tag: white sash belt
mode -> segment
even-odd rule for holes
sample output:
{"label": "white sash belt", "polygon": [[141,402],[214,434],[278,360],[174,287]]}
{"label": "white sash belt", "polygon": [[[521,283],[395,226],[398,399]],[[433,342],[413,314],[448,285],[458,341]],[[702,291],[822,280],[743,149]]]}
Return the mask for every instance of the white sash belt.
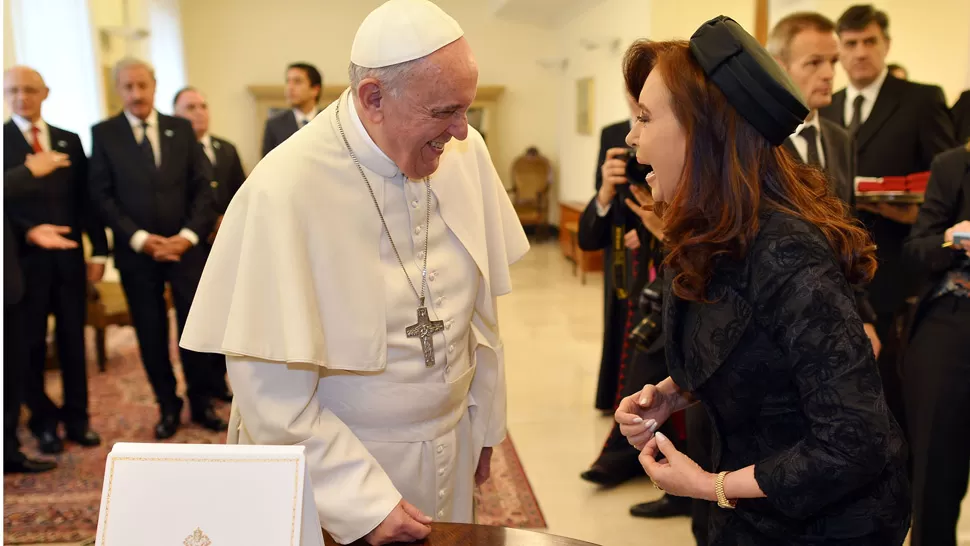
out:
{"label": "white sash belt", "polygon": [[334,375],[323,378],[319,383],[317,399],[347,425],[360,440],[364,441],[412,443],[433,440],[454,429],[467,410],[469,389],[477,367],[473,365],[452,383],[395,383],[382,381],[374,376],[362,375]]}

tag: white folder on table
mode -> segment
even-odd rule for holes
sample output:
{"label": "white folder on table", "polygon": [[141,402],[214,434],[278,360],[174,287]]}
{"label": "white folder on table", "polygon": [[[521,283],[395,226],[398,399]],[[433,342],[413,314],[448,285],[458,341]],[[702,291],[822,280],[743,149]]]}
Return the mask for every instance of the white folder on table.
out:
{"label": "white folder on table", "polygon": [[323,538],[306,467],[304,448],[300,446],[280,446],[117,443],[108,455],[95,546],[241,546],[248,545],[323,546]]}

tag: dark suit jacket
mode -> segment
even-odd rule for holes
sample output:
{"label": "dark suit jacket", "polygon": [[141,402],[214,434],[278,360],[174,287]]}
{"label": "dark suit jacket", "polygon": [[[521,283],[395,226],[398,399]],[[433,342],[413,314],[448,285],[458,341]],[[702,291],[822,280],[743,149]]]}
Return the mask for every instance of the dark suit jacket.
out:
{"label": "dark suit jacket", "polygon": [[[856,175],[861,176],[901,176],[928,171],[932,160],[939,153],[955,146],[954,131],[942,90],[938,87],[901,80],[889,75],[884,82],[871,113],[856,135]],[[877,245],[877,258],[881,265],[870,287],[872,302],[877,311],[887,313],[899,310],[905,299],[916,292],[917,279],[904,264],[902,258],[902,244],[911,229],[909,225],[897,223],[881,216],[861,211],[859,217],[869,229]],[[844,126],[848,125],[843,116],[847,93],[845,89],[834,94],[832,104],[821,110],[822,116]]]}
{"label": "dark suit jacket", "polygon": [[[823,152],[825,159],[825,172],[828,178],[830,190],[848,206],[850,215],[855,216],[855,194],[854,189],[855,167],[855,156],[851,138],[846,130],[828,119],[820,118],[821,137]],[[859,289],[856,295],[857,309],[864,322],[875,323],[876,319],[875,313],[868,299],[867,291]],[[796,159],[805,162],[789,138],[782,145]]]}
{"label": "dark suit jacket", "polygon": [[905,257],[924,269],[930,275],[916,317],[917,324],[925,309],[929,297],[939,286],[945,273],[968,259],[965,253],[949,248],[942,248],[945,230],[963,221],[970,220],[970,152],[962,146],[938,155],[931,167],[931,178],[916,222],[904,246]]}
{"label": "dark suit jacket", "polygon": [[128,120],[123,113],[92,127],[93,151],[90,163],[90,191],[103,219],[114,232],[116,262],[119,266],[134,253],[129,244],[132,235],[140,229],[166,237],[176,235],[183,228],[188,228],[198,235],[200,241],[205,241],[212,229],[216,216],[208,175],[208,162],[188,120],[158,114],[161,165],[156,169],[146,161],[136,141]]}
{"label": "dark suit jacket", "polygon": [[964,144],[970,140],[970,90],[966,90],[960,96],[951,109],[951,115],[955,127],[957,139],[959,144]]}
{"label": "dark suit jacket", "polygon": [[296,119],[294,112],[290,109],[275,116],[268,119],[265,125],[262,152],[263,157],[288,138],[298,130]]}
{"label": "dark suit jacket", "polygon": [[238,152],[232,142],[211,135],[213,150],[216,157],[216,164],[214,165],[207,161],[207,165],[211,168],[210,185],[213,191],[213,197],[216,211],[220,215],[224,214],[232,198],[242,185],[246,178]]}
{"label": "dark suit jacket", "polygon": [[[855,198],[854,194],[855,156],[851,139],[846,130],[839,125],[825,118],[820,118],[820,128],[822,148],[825,164],[825,172],[828,176],[830,190],[851,208],[854,208]],[[803,162],[807,159],[801,157],[790,138],[783,143],[783,147],[795,158]]]}
{"label": "dark suit jacket", "polygon": [[742,261],[719,260],[705,295],[712,303],[685,302],[672,294],[673,271],[665,272],[664,332],[670,376],[677,385],[690,392],[705,406],[714,430],[712,458],[714,471],[735,471],[754,464],[756,480],[768,498],[739,500],[736,510],[713,510],[710,516],[711,545],[813,544],[900,545],[908,530],[911,504],[902,431],[888,412],[875,359],[856,309],[853,294],[822,232],[810,223],[781,212],[764,212],[757,237]]}
{"label": "dark suit jacket", "polygon": [[[4,241],[3,245],[4,253],[4,304],[9,305],[19,302],[24,293],[23,278],[19,258],[19,248],[22,234],[15,230],[7,218],[6,207],[4,207],[3,219],[4,223]],[[12,169],[4,172],[4,186],[3,191],[4,201],[22,198],[40,189],[36,182],[28,172],[26,177]]]}
{"label": "dark suit jacket", "polygon": [[[14,122],[9,120],[4,126],[4,170],[10,177],[28,180],[37,185],[37,190],[23,196],[6,200],[4,206],[12,223],[22,234],[38,224],[51,224],[69,226],[73,231],[66,237],[82,244],[82,232],[86,232],[92,245],[92,254],[96,256],[108,256],[109,249],[104,227],[90,199],[88,188],[88,161],[78,135],[48,124],[52,150],[68,154],[72,166],[59,169],[40,180],[35,180],[25,165],[26,156],[32,152],[32,148]],[[41,250],[22,244],[20,251],[24,255]]]}

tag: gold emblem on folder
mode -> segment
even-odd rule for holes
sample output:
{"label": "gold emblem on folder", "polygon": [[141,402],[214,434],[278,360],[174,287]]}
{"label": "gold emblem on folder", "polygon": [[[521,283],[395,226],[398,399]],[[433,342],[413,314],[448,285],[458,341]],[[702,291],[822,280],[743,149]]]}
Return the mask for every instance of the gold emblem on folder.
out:
{"label": "gold emblem on folder", "polygon": [[194,532],[188,537],[183,541],[183,546],[211,546],[212,544],[211,540],[206,536],[200,528],[196,528]]}

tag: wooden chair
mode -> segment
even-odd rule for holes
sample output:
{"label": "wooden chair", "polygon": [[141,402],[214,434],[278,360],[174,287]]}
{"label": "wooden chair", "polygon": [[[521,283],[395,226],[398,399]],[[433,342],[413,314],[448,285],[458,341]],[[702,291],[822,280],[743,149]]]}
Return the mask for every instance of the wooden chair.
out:
{"label": "wooden chair", "polygon": [[100,282],[95,285],[88,283],[88,311],[87,324],[95,329],[95,342],[99,371],[104,372],[106,368],[106,358],[105,335],[107,327],[111,325],[120,326],[130,326],[132,323],[126,299],[120,282]]}
{"label": "wooden chair", "polygon": [[512,187],[509,191],[515,210],[522,225],[535,227],[537,236],[544,240],[548,234],[548,206],[549,192],[551,185],[552,169],[549,160],[538,153],[537,148],[529,148],[526,153],[515,160],[512,166]]}

